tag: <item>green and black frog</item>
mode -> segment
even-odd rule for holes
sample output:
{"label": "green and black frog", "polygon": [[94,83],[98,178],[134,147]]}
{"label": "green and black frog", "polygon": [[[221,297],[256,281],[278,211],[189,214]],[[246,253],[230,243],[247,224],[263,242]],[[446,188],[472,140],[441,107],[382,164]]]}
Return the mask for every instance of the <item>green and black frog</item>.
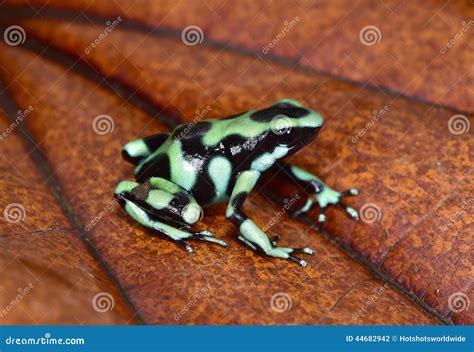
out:
{"label": "green and black frog", "polygon": [[137,181],[122,181],[116,186],[115,195],[127,213],[140,224],[172,239],[191,253],[192,249],[185,241],[190,239],[209,241],[227,248],[226,243],[207,231],[193,232],[190,227],[202,217],[202,208],[227,201],[226,217],[239,229],[239,239],[252,249],[267,256],[287,259],[305,266],[307,262],[295,256],[296,253],[313,254],[311,248],[293,248],[281,247],[260,228],[243,212],[242,207],[249,193],[256,187],[264,172],[285,172],[298,184],[311,190],[305,205],[296,212],[300,214],[310,210],[316,202],[320,210],[318,221],[323,222],[327,219],[324,213],[327,206],[331,204],[341,206],[353,219],[358,219],[357,211],[341,202],[343,197],[359,194],[355,188],[339,193],[326,185],[316,176],[296,166],[292,166],[283,160],[302,148],[314,139],[323,125],[323,118],[319,113],[303,106],[294,100],[284,99],[262,110],[254,110],[220,119],[207,120],[178,126],[173,132],[154,135],[133,141],[125,145],[122,152],[124,158],[136,166],[134,173]]}

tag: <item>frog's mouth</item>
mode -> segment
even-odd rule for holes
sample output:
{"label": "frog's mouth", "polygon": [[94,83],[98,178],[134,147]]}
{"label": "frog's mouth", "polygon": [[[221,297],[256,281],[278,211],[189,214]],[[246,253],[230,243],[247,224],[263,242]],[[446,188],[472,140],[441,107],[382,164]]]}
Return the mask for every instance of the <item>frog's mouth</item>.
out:
{"label": "frog's mouth", "polygon": [[296,151],[304,147],[313,141],[319,133],[321,127],[317,127],[315,128],[308,128],[302,129],[302,130],[299,137],[296,141],[294,148],[295,150]]}
{"label": "frog's mouth", "polygon": [[287,148],[288,151],[287,156],[291,155],[295,153],[304,147],[312,141],[318,134],[321,127],[311,128],[305,127],[307,128],[300,128],[294,131],[291,135],[291,141],[280,141],[279,146]]}

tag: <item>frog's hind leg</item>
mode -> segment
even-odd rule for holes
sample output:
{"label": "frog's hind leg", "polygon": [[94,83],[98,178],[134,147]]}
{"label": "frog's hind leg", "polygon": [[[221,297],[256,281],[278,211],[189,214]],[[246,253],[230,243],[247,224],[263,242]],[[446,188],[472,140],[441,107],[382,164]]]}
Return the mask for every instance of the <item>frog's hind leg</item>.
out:
{"label": "frog's hind leg", "polygon": [[169,136],[167,132],[150,136],[132,141],[128,143],[123,147],[122,154],[123,158],[134,165],[137,165],[147,157],[150,155],[164,143]]}
{"label": "frog's hind leg", "polygon": [[191,225],[198,221],[202,215],[202,210],[195,200],[188,192],[177,185],[165,179],[159,178],[152,178],[144,183],[140,183],[129,181],[121,181],[117,186],[115,190],[115,195],[126,212],[135,220],[147,228],[160,233],[175,241],[189,252],[192,252],[192,248],[184,242],[187,240],[200,240],[215,243],[224,247],[228,246],[225,242],[213,237],[212,233],[208,231],[190,232]]}

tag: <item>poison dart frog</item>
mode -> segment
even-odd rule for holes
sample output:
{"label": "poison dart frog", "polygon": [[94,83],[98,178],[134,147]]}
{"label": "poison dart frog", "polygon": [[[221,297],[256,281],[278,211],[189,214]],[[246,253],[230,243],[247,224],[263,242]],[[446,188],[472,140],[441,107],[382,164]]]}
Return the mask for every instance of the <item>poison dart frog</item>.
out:
{"label": "poison dart frog", "polygon": [[267,256],[287,259],[306,267],[306,262],[294,254],[314,254],[311,248],[290,248],[278,246],[276,239],[271,240],[241,208],[250,192],[254,189],[265,172],[285,172],[298,184],[311,190],[311,194],[297,214],[306,213],[317,202],[320,209],[318,221],[325,222],[325,208],[332,204],[340,206],[354,219],[358,219],[357,211],[341,202],[342,197],[358,195],[358,191],[353,188],[340,193],[327,186],[316,176],[283,160],[302,148],[314,139],[323,125],[323,119],[320,113],[305,107],[292,99],[283,99],[269,107],[259,110],[252,110],[220,119],[204,120],[179,126],[170,133],[161,133],[127,143],[122,150],[123,158],[136,166],[134,171],[136,182],[120,181],[115,189],[115,195],[126,212],[140,224],[175,241],[189,252],[193,251],[185,240],[203,240],[227,247],[227,243],[217,238],[209,231],[192,232],[190,227],[203,217],[203,208],[227,201],[226,218],[238,228],[240,234],[238,238],[250,248]]}

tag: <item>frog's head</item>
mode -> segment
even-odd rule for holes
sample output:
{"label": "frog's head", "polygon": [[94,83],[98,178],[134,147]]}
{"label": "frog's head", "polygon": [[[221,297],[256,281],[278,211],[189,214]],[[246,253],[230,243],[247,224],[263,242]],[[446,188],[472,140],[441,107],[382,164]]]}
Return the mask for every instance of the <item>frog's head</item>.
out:
{"label": "frog's head", "polygon": [[290,99],[284,99],[277,102],[268,108],[259,111],[251,118],[265,119],[269,124],[269,131],[267,138],[273,147],[286,147],[291,155],[306,145],[315,138],[323,124],[323,118],[319,113],[303,106],[299,103]]}

